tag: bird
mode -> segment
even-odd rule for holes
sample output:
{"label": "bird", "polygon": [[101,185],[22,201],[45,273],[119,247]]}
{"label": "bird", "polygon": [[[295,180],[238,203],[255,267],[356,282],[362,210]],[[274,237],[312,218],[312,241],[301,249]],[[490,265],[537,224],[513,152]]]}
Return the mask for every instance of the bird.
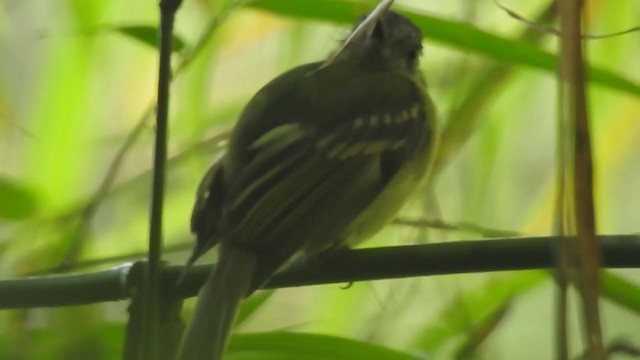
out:
{"label": "bird", "polygon": [[388,9],[361,20],[341,47],[326,60],[295,67],[272,80],[256,93],[244,108],[230,136],[226,151],[209,169],[199,186],[191,219],[191,229],[197,240],[187,266],[214,246],[219,246],[219,260],[199,294],[195,312],[179,349],[179,359],[222,359],[239,304],[295,258],[305,259],[356,245],[375,234],[396,215],[430,170],[436,147],[436,111],[419,67],[419,59],[422,53],[422,32],[409,19]]}

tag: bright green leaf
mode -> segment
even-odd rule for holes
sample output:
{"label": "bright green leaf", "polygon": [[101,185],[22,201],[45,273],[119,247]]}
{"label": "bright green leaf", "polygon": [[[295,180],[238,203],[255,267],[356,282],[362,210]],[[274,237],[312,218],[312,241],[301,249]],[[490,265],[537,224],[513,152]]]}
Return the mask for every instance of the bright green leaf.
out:
{"label": "bright green leaf", "polygon": [[[539,49],[533,45],[495,35],[459,21],[447,20],[417,12],[395,7],[397,11],[407,16],[420,28],[428,39],[447,45],[478,53],[499,61],[511,64],[527,66],[537,69],[555,73],[557,69],[557,59],[555,55]],[[269,0],[259,0],[249,4],[253,7],[288,16],[343,23],[348,22],[353,22],[355,18],[373,7],[371,3],[336,0],[311,1]],[[640,85],[639,85],[606,70],[590,67],[591,80],[596,83],[635,95],[640,97]]]}
{"label": "bright green leaf", "polygon": [[478,289],[462,294],[457,300],[452,302],[441,311],[439,317],[428,324],[420,333],[414,341],[414,345],[427,353],[432,353],[437,351],[450,340],[467,333],[472,325],[484,321],[488,316],[492,316],[499,309],[516,296],[521,295],[548,279],[548,273],[544,271],[526,271],[510,274],[492,281]]}
{"label": "bright green leaf", "polygon": [[9,179],[0,177],[0,219],[18,220],[26,218],[32,215],[37,210],[37,200],[34,194],[24,187],[16,182]]}
{"label": "bright green leaf", "polygon": [[[84,337],[60,337],[59,329],[49,327],[33,329],[29,329],[25,332],[16,332],[0,338],[0,359],[17,359],[16,354],[22,354],[20,358],[32,360],[45,360],[65,358],[61,355],[67,349],[86,347],[93,348],[93,359],[118,359],[122,354],[124,339],[123,324],[107,324],[96,328],[88,329]],[[21,346],[22,342],[16,339],[28,339],[29,347]],[[97,358],[96,354],[101,354]]]}
{"label": "bright green leaf", "polygon": [[273,360],[284,360],[288,359],[305,360],[360,360],[368,360],[372,359],[381,360],[417,360],[421,358],[380,346],[354,340],[324,335],[280,332],[271,332],[267,333],[241,334],[232,337],[225,360],[246,360],[250,359]]}
{"label": "bright green leaf", "polygon": [[[141,25],[132,25],[128,26],[121,26],[115,27],[109,30],[116,31],[152,47],[157,48],[159,35],[156,27]],[[173,52],[181,52],[186,46],[186,42],[180,37],[174,34],[173,37]]]}
{"label": "bright green leaf", "polygon": [[239,310],[237,315],[236,324],[239,325],[246,321],[248,319],[259,309],[268,301],[275,292],[274,290],[263,290],[265,291],[260,291],[253,294],[247,299],[243,302]]}
{"label": "bright green leaf", "polygon": [[601,273],[602,289],[602,294],[611,301],[639,315],[640,315],[640,286],[610,271],[604,271]]}

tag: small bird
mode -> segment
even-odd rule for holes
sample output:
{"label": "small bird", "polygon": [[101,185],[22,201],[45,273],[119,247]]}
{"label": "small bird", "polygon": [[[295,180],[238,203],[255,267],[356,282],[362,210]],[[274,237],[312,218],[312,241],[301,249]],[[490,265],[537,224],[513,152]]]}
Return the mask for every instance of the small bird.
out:
{"label": "small bird", "polygon": [[181,345],[179,359],[221,359],[240,301],[257,289],[296,255],[307,257],[356,244],[373,235],[393,218],[428,172],[435,147],[435,112],[418,66],[422,50],[420,30],[404,16],[384,10],[373,19],[365,18],[337,52],[326,61],[299,66],[277,77],[261,89],[246,105],[232,133],[226,152],[208,171],[199,187],[190,227],[198,239],[188,265],[215,245],[220,244],[219,262],[200,292],[195,314]]}

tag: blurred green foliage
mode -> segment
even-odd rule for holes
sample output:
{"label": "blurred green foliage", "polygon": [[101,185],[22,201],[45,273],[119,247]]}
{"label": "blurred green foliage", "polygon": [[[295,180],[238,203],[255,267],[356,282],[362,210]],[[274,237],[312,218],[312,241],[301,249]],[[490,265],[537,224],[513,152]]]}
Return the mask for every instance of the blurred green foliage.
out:
{"label": "blurred green foliage", "polygon": [[[152,105],[156,84],[157,55],[153,38],[158,15],[156,1],[92,0],[6,0],[0,4],[0,269],[5,279],[81,262],[145,251],[148,212],[153,124],[145,124],[116,177],[114,190],[99,203],[93,216],[87,217],[85,212],[118,150]],[[397,2],[425,30],[423,68],[445,129],[449,124],[474,129],[456,142],[456,151],[429,186],[403,211],[407,215],[467,222],[534,235],[549,234],[552,220],[557,97],[554,76],[557,39],[544,34],[537,43],[518,40],[526,25],[509,17],[491,1],[437,0]],[[230,359],[314,358],[321,347],[331,358],[448,359],[502,308],[504,313],[474,353],[465,355],[477,359],[544,359],[553,356],[553,282],[545,271],[420,278],[355,284],[347,290],[330,285],[260,293],[245,306],[240,332],[255,332],[232,341]],[[347,33],[349,25],[370,5],[347,0],[266,0],[237,4],[233,1],[185,0],[177,18],[175,64],[187,63],[173,82],[170,153],[175,158],[169,171],[165,221],[165,245],[178,250],[165,254],[168,262],[183,263],[191,242],[188,225],[195,189],[202,174],[222,149],[222,139],[249,97],[271,78],[291,67],[325,57]],[[640,113],[637,33],[587,43],[594,84],[590,90],[597,184],[598,224],[600,233],[637,232],[640,209],[640,146]],[[116,303],[72,308],[5,311],[0,314],[0,359],[112,359],[120,357],[127,303]],[[623,338],[640,343],[640,304],[635,301],[640,275],[637,271],[617,271],[605,275],[604,327],[607,340]],[[602,34],[636,26],[640,17],[637,4],[631,0],[612,2],[593,0],[589,3],[589,33]],[[364,246],[477,238],[466,231],[447,231],[391,226]],[[503,4],[532,19],[548,2],[515,0]],[[485,81],[491,89],[459,120],[459,110]],[[579,344],[579,322],[572,318],[574,344]],[[487,77],[487,70],[500,68],[504,76]],[[268,333],[273,330],[289,330],[297,333]]]}

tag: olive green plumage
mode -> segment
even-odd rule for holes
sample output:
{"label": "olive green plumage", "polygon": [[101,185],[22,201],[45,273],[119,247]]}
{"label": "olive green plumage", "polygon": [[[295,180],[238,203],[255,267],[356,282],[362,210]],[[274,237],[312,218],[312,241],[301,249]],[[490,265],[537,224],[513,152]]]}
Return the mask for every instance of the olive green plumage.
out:
{"label": "olive green plumage", "polygon": [[[215,338],[205,351],[217,359],[221,358],[238,302],[259,287],[296,254],[310,255],[362,241],[374,234],[396,214],[427,172],[434,147],[435,123],[434,110],[417,67],[421,46],[421,32],[406,19],[388,11],[365,36],[350,43],[329,63],[315,63],[297,67],[276,78],[260,90],[246,106],[234,129],[226,152],[210,170],[200,186],[192,218],[192,231],[197,235],[197,244],[189,263],[216,244],[221,244],[220,258],[214,278],[219,288],[200,291],[218,291],[218,300],[210,300],[205,306],[200,299],[196,313],[209,310],[211,314],[195,318],[189,332],[204,331],[207,322],[219,322],[218,329],[206,335]],[[182,359],[195,358],[197,344],[186,342],[182,348]]]}

